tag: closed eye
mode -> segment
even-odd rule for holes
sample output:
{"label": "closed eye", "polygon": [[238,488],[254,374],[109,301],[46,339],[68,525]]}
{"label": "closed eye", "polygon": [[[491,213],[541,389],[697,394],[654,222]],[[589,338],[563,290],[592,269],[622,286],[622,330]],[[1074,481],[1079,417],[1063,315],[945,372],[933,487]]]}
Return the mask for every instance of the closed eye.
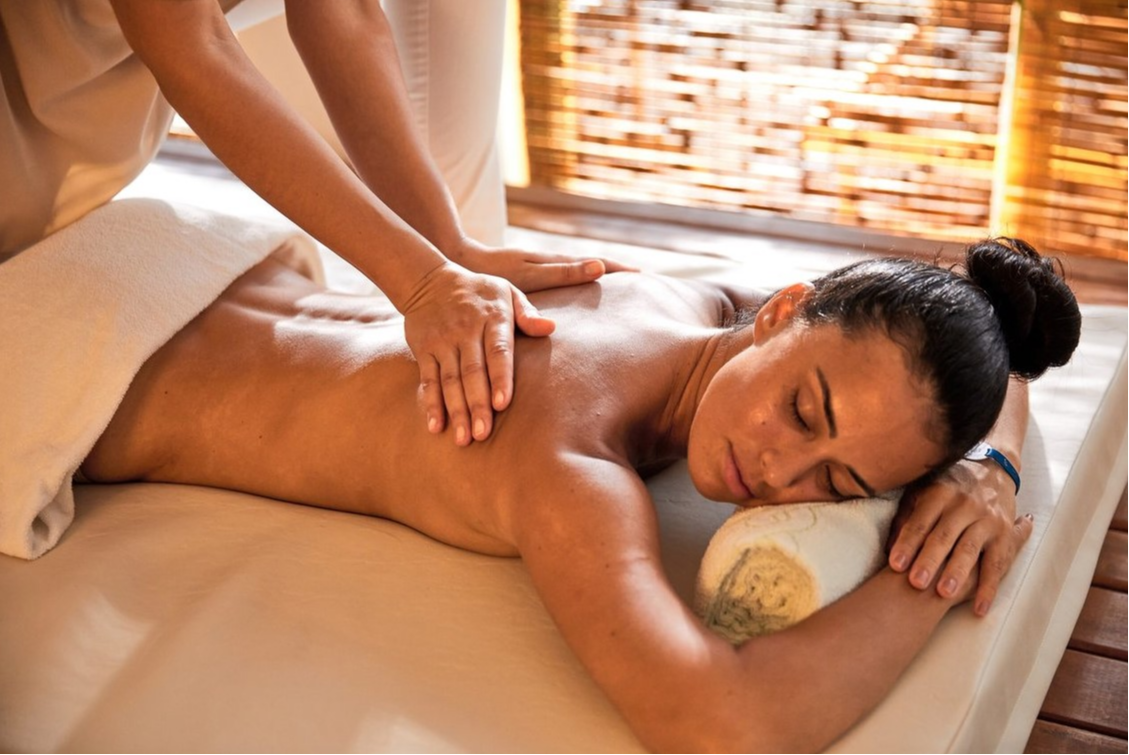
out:
{"label": "closed eye", "polygon": [[832,478],[830,465],[824,465],[822,469],[822,485],[825,490],[838,501],[844,501],[851,497],[840,492],[835,486]]}
{"label": "closed eye", "polygon": [[810,432],[811,429],[809,425],[800,414],[798,405],[799,389],[797,389],[792,393],[791,406],[791,410],[794,420],[798,426],[806,432]]}

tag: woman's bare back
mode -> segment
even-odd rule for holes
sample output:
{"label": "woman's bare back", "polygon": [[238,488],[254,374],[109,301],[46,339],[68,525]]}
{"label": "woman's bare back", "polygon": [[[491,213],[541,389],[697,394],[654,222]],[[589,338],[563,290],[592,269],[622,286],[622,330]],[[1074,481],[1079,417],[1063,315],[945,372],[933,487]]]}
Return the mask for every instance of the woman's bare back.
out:
{"label": "woman's bare back", "polygon": [[710,288],[650,276],[614,275],[595,285],[538,293],[533,302],[558,325],[552,338],[517,338],[513,405],[497,416],[491,439],[459,449],[447,432],[434,436],[424,429],[417,403],[418,370],[403,339],[402,320],[382,299],[329,293],[278,263],[268,260],[239,279],[210,307],[153,356],[136,377],[111,424],[84,464],[84,474],[96,481],[145,480],[204,484],[392,519],[459,547],[495,554],[517,554],[511,526],[514,509],[569,481],[553,473],[554,462],[571,453],[643,468],[672,458],[659,429],[709,336],[731,312],[730,300]]}

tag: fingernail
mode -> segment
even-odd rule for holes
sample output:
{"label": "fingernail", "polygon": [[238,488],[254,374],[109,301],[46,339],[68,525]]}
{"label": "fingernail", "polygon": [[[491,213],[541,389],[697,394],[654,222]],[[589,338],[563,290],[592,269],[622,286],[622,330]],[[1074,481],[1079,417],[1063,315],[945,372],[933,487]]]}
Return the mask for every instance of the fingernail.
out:
{"label": "fingernail", "polygon": [[433,433],[437,432],[438,426],[438,420],[435,416],[428,417],[428,428],[429,432]]}
{"label": "fingernail", "polygon": [[474,428],[474,436],[480,440],[484,436],[486,427],[484,422],[481,418],[475,419]]}
{"label": "fingernail", "polygon": [[456,430],[456,442],[460,444],[464,443],[466,439],[467,432],[465,426],[459,425]]}
{"label": "fingernail", "polygon": [[1024,513],[1024,518],[1032,522],[1034,521],[1034,515],[1030,513],[1026,513],[1025,515]]}
{"label": "fingernail", "polygon": [[928,585],[930,581],[930,573],[928,569],[923,568],[916,571],[913,577],[915,584],[921,587]]}
{"label": "fingernail", "polygon": [[499,410],[503,406],[505,398],[503,391],[499,390],[495,393],[494,400],[494,408]]}
{"label": "fingernail", "polygon": [[590,261],[585,263],[583,269],[585,274],[591,277],[599,276],[603,271],[603,265],[597,261]]}
{"label": "fingernail", "polygon": [[955,578],[950,577],[945,579],[941,586],[940,591],[943,596],[950,597],[956,592],[957,586]]}
{"label": "fingernail", "polygon": [[985,616],[988,612],[992,602],[985,600],[980,600],[975,605],[974,612],[979,616]]}
{"label": "fingernail", "polygon": [[892,564],[895,570],[902,571],[908,566],[908,557],[903,551],[898,553],[895,553],[892,559]]}

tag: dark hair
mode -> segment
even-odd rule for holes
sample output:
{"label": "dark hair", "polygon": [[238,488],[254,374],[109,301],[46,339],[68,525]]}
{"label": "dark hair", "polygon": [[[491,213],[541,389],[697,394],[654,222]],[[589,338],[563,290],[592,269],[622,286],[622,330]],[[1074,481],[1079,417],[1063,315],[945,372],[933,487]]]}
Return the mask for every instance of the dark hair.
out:
{"label": "dark hair", "polygon": [[905,259],[872,259],[844,267],[814,281],[814,289],[798,313],[806,323],[835,323],[849,333],[878,328],[906,349],[917,374],[931,386],[939,412],[941,438],[936,438],[947,452],[939,468],[947,467],[987,434],[999,415],[1006,393],[1009,373],[1030,381],[1050,367],[1066,364],[1079,341],[1081,318],[1075,298],[1049,259],[1043,259],[1027,242],[1000,236],[972,244],[966,249],[965,273]]}

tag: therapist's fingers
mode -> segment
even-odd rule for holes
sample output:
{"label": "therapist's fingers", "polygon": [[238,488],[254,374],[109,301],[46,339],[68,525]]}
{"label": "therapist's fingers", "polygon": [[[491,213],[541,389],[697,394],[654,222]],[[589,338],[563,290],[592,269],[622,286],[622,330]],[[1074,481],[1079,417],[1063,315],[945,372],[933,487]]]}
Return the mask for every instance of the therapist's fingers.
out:
{"label": "therapist's fingers", "polygon": [[446,426],[446,414],[440,377],[439,363],[429,355],[419,360],[420,383],[420,399],[425,415],[429,432],[434,433],[441,433]]}
{"label": "therapist's fingers", "polygon": [[[487,438],[492,430],[494,393],[491,382],[491,369],[500,374],[502,394],[512,393],[512,349],[497,350],[498,333],[504,329],[513,330],[515,315],[513,285],[501,278],[473,273],[449,262],[429,271],[402,305],[405,339],[420,365],[423,401],[429,426],[435,432],[451,428],[456,443],[461,446],[469,445],[475,437]],[[530,328],[535,331],[546,326],[534,317]],[[488,358],[487,349],[495,349]]]}
{"label": "therapist's fingers", "polygon": [[514,355],[514,327],[510,322],[492,324],[486,331],[484,340],[489,386],[491,393],[491,405],[495,411],[501,411],[507,408],[512,398],[514,369],[513,363]]}
{"label": "therapist's fingers", "polygon": [[[475,440],[485,440],[489,435],[492,428],[493,411],[492,406],[490,377],[487,368],[487,359],[481,341],[467,344],[460,352],[461,388],[469,411],[470,435]],[[458,443],[458,428],[456,424],[456,439]]]}
{"label": "therapist's fingers", "polygon": [[523,291],[530,292],[589,283],[604,275],[606,269],[604,263],[599,259],[583,260],[573,260],[562,257],[561,261],[543,261],[529,262],[519,271],[515,271],[513,276]]}
{"label": "therapist's fingers", "polygon": [[544,337],[550,335],[555,329],[555,323],[552,319],[542,316],[519,289],[512,287],[512,299],[514,319],[514,324],[524,335],[536,337]]}
{"label": "therapist's fingers", "polygon": [[611,259],[529,251],[517,249],[487,247],[465,239],[458,248],[452,252],[452,259],[457,259],[467,267],[476,271],[505,278],[526,293],[560,287],[589,283],[596,280],[608,272],[633,271],[638,269]]}
{"label": "therapist's fingers", "polygon": [[447,411],[449,425],[454,431],[455,443],[460,446],[467,446],[471,441],[470,429],[471,425],[470,415],[463,387],[464,383],[461,361],[457,352],[450,352],[440,359],[440,379],[444,403]]}

